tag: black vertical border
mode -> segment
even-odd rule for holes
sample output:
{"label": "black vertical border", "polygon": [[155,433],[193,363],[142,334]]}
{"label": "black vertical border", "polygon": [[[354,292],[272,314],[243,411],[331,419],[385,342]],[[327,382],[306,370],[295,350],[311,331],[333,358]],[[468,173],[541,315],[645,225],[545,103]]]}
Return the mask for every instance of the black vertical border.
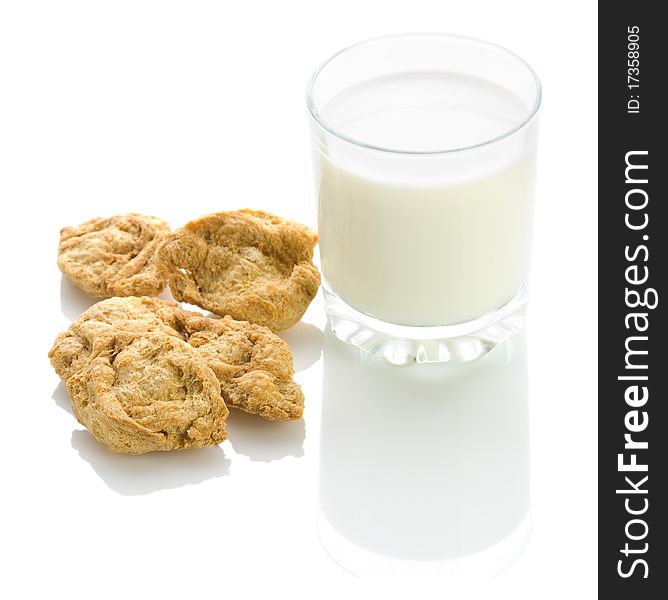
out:
{"label": "black vertical border", "polygon": [[[639,0],[631,2],[599,2],[599,165],[598,233],[599,271],[599,397],[598,402],[599,532],[598,573],[600,598],[641,599],[668,598],[668,584],[664,583],[668,568],[666,517],[668,510],[668,399],[665,382],[668,377],[668,336],[664,306],[668,301],[665,276],[668,269],[668,231],[664,218],[667,192],[668,163],[663,140],[667,135],[668,95],[664,96],[662,83],[668,80],[668,28],[659,14],[663,4]],[[638,28],[639,73],[631,72],[639,81],[639,88],[629,88],[629,69],[634,67],[628,34]],[[629,307],[636,299],[627,297],[627,289],[643,294],[651,288],[658,292],[657,308]],[[625,396],[629,385],[646,386],[649,397],[644,405],[630,405]],[[627,465],[635,453],[637,463],[647,465],[647,471],[625,471],[618,466],[620,453]],[[634,169],[627,174],[637,183],[629,183],[625,174],[627,152],[648,152],[628,157],[632,162],[649,166],[646,170]],[[641,206],[645,193],[649,201],[645,209],[629,210],[625,195],[638,188],[644,191],[630,193],[631,203]],[[638,442],[647,442],[647,449],[625,449],[625,433]],[[636,227],[643,223],[647,215],[647,227],[633,231],[624,220]],[[627,369],[627,358],[635,365],[646,364],[647,368]],[[639,280],[648,274],[645,284],[630,284],[628,278]],[[623,376],[646,376],[647,380],[622,380]],[[636,323],[650,325],[645,332],[637,332]],[[625,476],[642,491],[625,493],[633,488]],[[627,356],[628,347],[644,352]],[[646,312],[647,320],[630,316]],[[631,100],[639,101],[638,113],[629,112],[637,107]],[[630,401],[641,397],[628,391]],[[642,339],[629,340],[634,335]]]}

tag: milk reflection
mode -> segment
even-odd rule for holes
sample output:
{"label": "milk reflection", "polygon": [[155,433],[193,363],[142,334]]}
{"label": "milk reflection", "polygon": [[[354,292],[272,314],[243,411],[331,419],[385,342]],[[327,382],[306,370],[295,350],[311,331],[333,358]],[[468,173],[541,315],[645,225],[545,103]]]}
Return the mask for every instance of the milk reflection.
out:
{"label": "milk reflection", "polygon": [[455,574],[496,575],[519,555],[527,542],[529,529],[529,446],[526,333],[518,334],[475,363],[417,365],[400,369],[361,355],[356,349],[340,342],[328,331],[325,337],[319,504],[319,531],[322,542],[332,557],[348,570],[361,575],[440,575]]}

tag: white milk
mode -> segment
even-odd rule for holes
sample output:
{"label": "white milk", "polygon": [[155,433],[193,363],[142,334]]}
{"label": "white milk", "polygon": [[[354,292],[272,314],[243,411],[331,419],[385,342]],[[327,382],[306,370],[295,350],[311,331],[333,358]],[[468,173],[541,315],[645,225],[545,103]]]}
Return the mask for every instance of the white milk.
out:
{"label": "white milk", "polygon": [[[452,171],[416,180],[399,172],[380,175],[358,160],[347,164],[328,149],[316,150],[318,180],[320,249],[323,273],[328,284],[343,301],[359,311],[394,324],[420,326],[457,324],[475,319],[509,302],[526,282],[528,270],[535,153],[533,144],[520,153],[501,153],[493,159],[481,154],[480,164],[460,169],[454,161]],[[518,98],[506,90],[477,79],[448,74],[422,73],[381,78],[355,86],[334,98],[323,113],[341,133],[370,145],[413,151],[433,151],[463,147],[487,141],[512,129],[528,111]],[[476,162],[475,150],[472,156],[456,159]],[[426,160],[421,156],[411,156],[406,161]]]}

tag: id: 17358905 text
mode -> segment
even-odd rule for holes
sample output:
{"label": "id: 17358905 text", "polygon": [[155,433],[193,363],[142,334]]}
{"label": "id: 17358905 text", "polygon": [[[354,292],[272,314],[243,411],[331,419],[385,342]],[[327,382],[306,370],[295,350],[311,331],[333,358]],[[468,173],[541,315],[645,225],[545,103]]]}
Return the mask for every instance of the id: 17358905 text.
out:
{"label": "id: 17358905 text", "polygon": [[627,84],[629,91],[629,97],[627,103],[627,113],[632,114],[639,114],[640,110],[640,96],[639,92],[640,84],[640,39],[639,34],[640,30],[639,26],[627,26]]}

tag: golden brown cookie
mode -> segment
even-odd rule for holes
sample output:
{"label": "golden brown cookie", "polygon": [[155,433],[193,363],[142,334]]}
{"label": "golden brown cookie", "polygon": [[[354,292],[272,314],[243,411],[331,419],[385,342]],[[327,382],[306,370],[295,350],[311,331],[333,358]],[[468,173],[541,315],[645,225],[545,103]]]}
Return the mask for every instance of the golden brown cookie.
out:
{"label": "golden brown cookie", "polygon": [[75,285],[93,297],[157,295],[162,291],[166,284],[165,274],[160,272],[156,265],[155,256],[156,249],[169,229],[168,223],[158,218],[136,214],[127,214],[106,218],[92,219],[76,227],[65,227],[61,230],[58,257],[58,267]]}
{"label": "golden brown cookie", "polygon": [[82,368],[87,362],[90,356],[95,354],[108,343],[108,338],[122,332],[141,334],[153,331],[160,331],[185,340],[185,333],[179,330],[181,320],[178,315],[178,305],[153,297],[127,297],[103,300],[93,305],[78,317],[65,332],[59,333],[49,353],[49,357],[54,368],[60,377],[66,380]]}
{"label": "golden brown cookie", "polygon": [[131,454],[182,449],[217,444],[226,439],[225,424],[228,410],[220,394],[220,386],[214,373],[187,343],[162,332],[153,332],[138,337],[122,335],[111,339],[109,345],[96,356],[80,371],[68,379],[67,386],[76,417],[95,437],[112,451]]}
{"label": "golden brown cookie", "polygon": [[89,362],[102,353],[113,343],[153,333],[159,333],[188,342],[196,351],[198,356],[211,368],[218,378],[224,400],[231,406],[273,420],[289,420],[301,418],[304,400],[301,388],[291,379],[294,373],[290,348],[285,342],[265,327],[235,320],[231,318],[209,318],[181,309],[178,305],[153,297],[104,299],[92,306],[70,325],[68,330],[58,335],[49,353],[52,365],[61,378],[67,380],[87,367]]}
{"label": "golden brown cookie", "polygon": [[269,420],[296,420],[303,415],[304,398],[301,388],[292,379],[294,373],[291,352],[287,343],[264,327],[226,317],[218,320],[194,315],[184,311],[183,327],[187,333],[189,342],[217,376],[221,386],[221,392],[227,404],[253,414],[257,414]]}
{"label": "golden brown cookie", "polygon": [[266,326],[276,332],[285,329],[298,322],[316,294],[321,276],[312,261],[317,235],[306,226],[260,211],[243,210],[211,214],[190,222],[166,237],[157,254],[159,267],[167,272],[170,289],[176,299],[196,305],[221,315]]}

